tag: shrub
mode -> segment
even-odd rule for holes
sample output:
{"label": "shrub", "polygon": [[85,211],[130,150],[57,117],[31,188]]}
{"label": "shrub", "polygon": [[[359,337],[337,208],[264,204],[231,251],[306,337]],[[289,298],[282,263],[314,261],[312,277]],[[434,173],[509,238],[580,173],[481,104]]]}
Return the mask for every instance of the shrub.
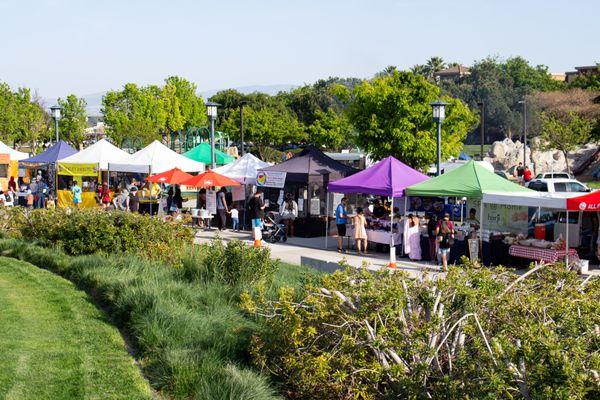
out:
{"label": "shrub", "polygon": [[402,273],[379,272],[374,274],[363,270],[349,270],[324,277],[321,286],[310,287],[310,293],[298,302],[292,289],[280,289],[278,301],[244,295],[245,309],[267,325],[254,337],[252,353],[256,363],[282,381],[292,398],[305,399],[472,398],[592,399],[600,397],[600,314],[596,309],[600,299],[600,280],[584,281],[575,273],[557,265],[542,267],[524,278],[501,269],[452,268],[445,278],[415,280]]}

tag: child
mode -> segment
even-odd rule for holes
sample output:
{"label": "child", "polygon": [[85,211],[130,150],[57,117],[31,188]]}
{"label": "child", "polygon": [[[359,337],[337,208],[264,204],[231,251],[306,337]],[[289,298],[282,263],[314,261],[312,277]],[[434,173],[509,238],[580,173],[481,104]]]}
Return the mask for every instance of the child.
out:
{"label": "child", "polygon": [[27,206],[28,209],[33,209],[34,201],[34,197],[30,189],[28,189],[26,198]]}
{"label": "child", "polygon": [[368,247],[366,228],[367,224],[363,209],[359,206],[357,209],[357,214],[354,218],[354,237],[356,244],[358,254],[367,254],[367,245]]}
{"label": "child", "polygon": [[237,208],[237,205],[234,203],[231,208],[229,212],[231,214],[232,222],[232,229],[239,232],[239,212]]}

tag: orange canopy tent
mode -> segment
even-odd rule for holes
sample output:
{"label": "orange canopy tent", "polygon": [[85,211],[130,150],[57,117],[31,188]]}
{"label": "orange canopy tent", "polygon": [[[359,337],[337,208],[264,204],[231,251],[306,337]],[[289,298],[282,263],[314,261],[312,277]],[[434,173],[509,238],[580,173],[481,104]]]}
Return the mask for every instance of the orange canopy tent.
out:
{"label": "orange canopy tent", "polygon": [[222,175],[211,170],[209,170],[196,176],[194,176],[190,179],[181,183],[183,185],[194,187],[200,187],[207,188],[217,186],[239,186],[240,183],[223,175]]}
{"label": "orange canopy tent", "polygon": [[183,171],[178,168],[173,168],[173,169],[148,177],[147,181],[151,182],[172,184],[170,185],[182,184],[182,182],[186,181],[194,177],[194,176]]}

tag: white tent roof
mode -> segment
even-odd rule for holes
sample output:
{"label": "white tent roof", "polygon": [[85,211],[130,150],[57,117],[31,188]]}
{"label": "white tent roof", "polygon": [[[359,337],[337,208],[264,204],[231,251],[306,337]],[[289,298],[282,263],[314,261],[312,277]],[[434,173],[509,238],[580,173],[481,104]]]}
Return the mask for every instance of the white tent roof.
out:
{"label": "white tent roof", "polygon": [[108,163],[127,163],[131,155],[115,146],[105,139],[102,139],[79,152],[63,159],[59,162],[81,164],[98,164],[101,171],[102,170],[108,170]]}
{"label": "white tent roof", "polygon": [[204,164],[190,159],[177,153],[156,140],[154,142],[130,156],[128,160],[124,162],[110,162],[110,171],[133,172],[142,172],[154,174],[165,172],[176,167],[186,172],[202,172],[205,168]]}
{"label": "white tent roof", "polygon": [[4,143],[0,141],[0,154],[9,154],[10,158],[10,160],[16,160],[18,161],[23,160],[29,158],[29,154],[27,153],[18,151],[10,147]]}
{"label": "white tent roof", "polygon": [[255,184],[256,180],[257,170],[263,168],[270,166],[272,164],[262,161],[250,153],[246,153],[244,156],[231,163],[214,169],[214,171],[225,176],[226,176],[243,184]]}
{"label": "white tent roof", "polygon": [[496,204],[521,206],[538,207],[549,209],[566,209],[566,199],[579,195],[582,193],[542,192],[530,191],[532,192],[517,192],[513,193],[507,192],[489,192],[483,193],[483,197],[482,201],[485,203]]}

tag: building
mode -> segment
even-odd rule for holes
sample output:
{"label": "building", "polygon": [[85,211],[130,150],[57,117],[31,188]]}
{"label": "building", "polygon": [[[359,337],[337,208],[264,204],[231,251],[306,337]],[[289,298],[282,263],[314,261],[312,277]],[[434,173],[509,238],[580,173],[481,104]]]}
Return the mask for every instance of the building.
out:
{"label": "building", "polygon": [[583,75],[587,75],[600,74],[600,64],[595,64],[597,65],[583,66],[575,67],[575,71],[570,71],[565,73],[565,82],[570,83],[577,77]]}
{"label": "building", "polygon": [[462,78],[471,74],[469,68],[459,64],[455,65],[439,71],[433,74],[436,79],[445,80],[453,80]]}

